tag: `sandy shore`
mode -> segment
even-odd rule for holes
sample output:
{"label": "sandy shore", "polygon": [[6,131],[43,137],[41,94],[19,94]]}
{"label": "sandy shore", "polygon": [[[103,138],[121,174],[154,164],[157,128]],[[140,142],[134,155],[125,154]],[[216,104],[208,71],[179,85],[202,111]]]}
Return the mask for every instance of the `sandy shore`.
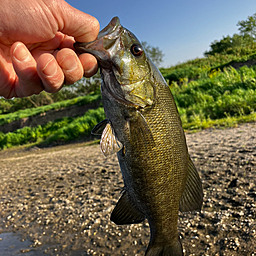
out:
{"label": "sandy shore", "polygon": [[[138,225],[117,226],[109,220],[110,214],[119,197],[123,183],[116,156],[105,158],[100,151],[99,145],[87,146],[83,144],[79,144],[43,149],[34,148],[28,151],[12,151],[0,152],[1,175],[0,190],[0,233],[0,249],[4,251],[4,255],[89,255],[144,255],[149,239],[149,227],[146,221]],[[187,141],[190,153],[202,179],[204,191],[204,203],[201,213],[180,214],[179,223],[179,228],[185,255],[256,255],[256,123],[240,125],[236,128],[221,130],[207,130],[193,134],[187,134]],[[12,240],[10,232],[18,236],[19,240]]]}

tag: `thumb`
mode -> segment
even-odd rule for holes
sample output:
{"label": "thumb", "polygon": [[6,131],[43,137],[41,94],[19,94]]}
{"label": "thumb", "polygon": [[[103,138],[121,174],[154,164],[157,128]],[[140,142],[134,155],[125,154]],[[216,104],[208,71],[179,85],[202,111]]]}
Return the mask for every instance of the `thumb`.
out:
{"label": "thumb", "polygon": [[[63,6],[60,6],[61,14],[56,17],[58,15],[55,16],[58,22],[59,26],[59,31],[70,36],[74,37],[74,39],[78,42],[87,42],[94,41],[97,37],[99,30],[99,23],[97,19],[90,15],[82,12],[68,4],[68,3],[64,1],[60,1]],[[52,10],[53,14],[56,10]]]}

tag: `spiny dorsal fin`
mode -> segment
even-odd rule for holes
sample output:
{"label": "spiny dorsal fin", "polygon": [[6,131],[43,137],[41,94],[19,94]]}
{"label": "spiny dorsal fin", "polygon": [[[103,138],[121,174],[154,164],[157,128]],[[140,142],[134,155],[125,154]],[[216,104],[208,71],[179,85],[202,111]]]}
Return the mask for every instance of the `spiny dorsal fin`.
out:
{"label": "spiny dorsal fin", "polygon": [[111,221],[118,225],[131,224],[139,223],[143,221],[145,218],[144,214],[140,212],[130,198],[128,193],[129,192],[125,191],[117,203],[111,215]]}
{"label": "spiny dorsal fin", "polygon": [[110,120],[106,119],[104,120],[99,123],[92,129],[91,134],[96,135],[102,135],[103,131],[104,131],[105,127],[109,121]]}
{"label": "spiny dorsal fin", "polygon": [[198,173],[191,159],[189,158],[187,183],[186,181],[185,189],[181,197],[180,202],[179,208],[181,212],[185,212],[197,210],[200,210],[202,205],[203,199],[203,195],[202,184]]}
{"label": "spiny dorsal fin", "polygon": [[119,141],[115,135],[115,133],[110,123],[108,122],[106,125],[104,130],[103,130],[100,143],[101,149],[104,155],[107,156],[115,153],[121,150],[123,147],[122,143]]}

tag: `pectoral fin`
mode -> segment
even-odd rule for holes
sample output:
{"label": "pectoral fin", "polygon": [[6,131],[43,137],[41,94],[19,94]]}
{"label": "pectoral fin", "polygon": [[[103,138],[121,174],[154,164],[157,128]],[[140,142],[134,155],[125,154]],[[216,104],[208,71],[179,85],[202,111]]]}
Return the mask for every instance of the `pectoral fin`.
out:
{"label": "pectoral fin", "polygon": [[104,120],[99,123],[92,129],[91,134],[96,135],[102,135],[103,132],[106,126],[109,122],[109,121],[110,120],[106,119]]}
{"label": "pectoral fin", "polygon": [[102,134],[100,144],[101,150],[105,156],[107,156],[115,153],[121,150],[123,147],[122,143],[120,142],[116,136],[111,124],[109,120],[105,119],[95,126],[92,131],[92,134],[98,135]]}
{"label": "pectoral fin", "polygon": [[107,123],[107,124],[102,134],[101,140],[100,143],[101,149],[104,155],[107,156],[115,153],[121,150],[123,147],[122,143],[119,141],[115,135],[115,133],[110,123]]}
{"label": "pectoral fin", "polygon": [[202,184],[198,173],[191,159],[189,158],[188,172],[187,183],[186,181],[185,189],[181,197],[180,202],[179,208],[181,212],[185,212],[197,210],[200,210],[202,205],[203,199],[203,195]]}
{"label": "pectoral fin", "polygon": [[111,221],[118,225],[131,224],[139,223],[143,221],[145,218],[144,214],[140,212],[130,198],[128,192],[125,191],[122,195],[114,209],[111,215]]}

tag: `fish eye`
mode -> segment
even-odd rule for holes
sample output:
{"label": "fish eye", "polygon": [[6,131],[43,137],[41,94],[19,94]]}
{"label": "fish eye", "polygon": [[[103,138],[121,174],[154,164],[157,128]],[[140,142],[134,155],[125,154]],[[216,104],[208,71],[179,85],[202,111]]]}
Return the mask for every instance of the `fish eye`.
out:
{"label": "fish eye", "polygon": [[131,47],[131,53],[136,57],[138,57],[142,55],[144,51],[143,50],[141,46],[136,44],[133,44]]}

